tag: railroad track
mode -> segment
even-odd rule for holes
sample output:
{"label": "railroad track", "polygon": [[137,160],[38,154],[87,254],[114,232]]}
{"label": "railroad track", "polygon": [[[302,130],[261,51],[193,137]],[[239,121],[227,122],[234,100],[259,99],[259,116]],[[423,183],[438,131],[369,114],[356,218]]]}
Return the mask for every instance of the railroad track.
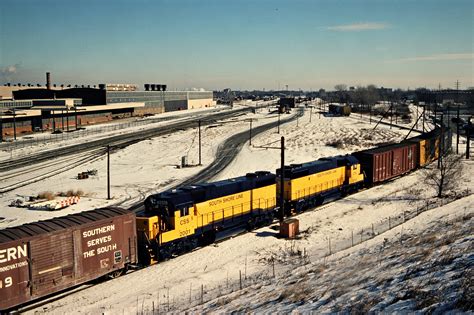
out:
{"label": "railroad track", "polygon": [[[12,161],[8,161],[0,163],[0,175],[2,172],[2,180],[6,180],[30,173],[40,171],[45,168],[43,173],[0,188],[0,193],[5,193],[28,185],[62,173],[88,162],[94,161],[102,156],[105,152],[104,146],[111,145],[113,150],[117,150],[146,139],[171,133],[176,131],[194,127],[193,124],[200,120],[202,126],[209,125],[223,119],[227,119],[241,115],[252,108],[244,108],[233,111],[208,115],[207,117],[196,117],[173,123],[167,126],[162,126],[148,130],[144,130],[130,134],[120,135],[93,141],[86,143],[44,152],[32,155]],[[72,162],[67,165],[55,169],[46,171],[47,168],[65,162]]]}
{"label": "railroad track", "polygon": [[4,161],[0,162],[0,173],[20,168],[59,157],[74,154],[80,153],[108,145],[122,148],[141,141],[145,139],[168,134],[180,130],[195,127],[200,119],[203,127],[219,120],[231,118],[243,114],[252,110],[252,108],[240,108],[240,109],[210,114],[203,117],[195,117],[178,121],[167,125],[138,131],[131,133],[123,134],[91,141],[56,149],[29,155],[25,157],[21,157],[14,160]]}
{"label": "railroad track", "polygon": [[[35,176],[31,178],[23,180],[7,186],[0,187],[0,194],[15,190],[17,189],[31,184],[45,179],[59,174],[77,167],[86,163],[92,162],[102,157],[107,150],[101,148],[94,150],[91,155],[89,153],[85,156],[80,156],[78,160],[77,157],[68,158],[59,162],[72,161],[66,166],[56,169],[51,170]],[[36,170],[40,170],[44,168],[44,166],[40,166],[33,169]],[[26,171],[20,173],[25,174],[29,172],[34,171],[30,169]],[[10,175],[6,178],[11,178],[17,175]]]}
{"label": "railroad track", "polygon": [[[412,128],[410,127],[399,125],[392,122],[392,123],[381,121],[379,123],[380,117],[375,117],[375,116],[371,118],[364,115],[361,118],[361,114],[354,113],[347,117],[358,120],[361,120],[366,122],[370,122],[374,123],[374,126],[378,123],[382,125],[390,126],[401,129],[406,130],[411,130]],[[413,131],[421,133],[424,131],[417,129],[413,128]]]}
{"label": "railroad track", "polygon": [[[181,182],[173,187],[174,188],[185,186],[208,181],[218,174],[232,162],[249,138],[249,131],[244,131],[230,137],[221,144],[217,150],[217,154],[215,159],[212,163],[195,175]],[[252,129],[252,134],[256,135],[276,127],[278,124],[278,120]],[[138,201],[128,208],[139,215],[144,213],[143,199]],[[304,115],[304,111],[298,108],[298,112],[290,117],[281,120],[279,124],[287,123],[295,119]]]}
{"label": "railroad track", "polygon": [[[49,142],[53,143],[59,141],[63,141],[62,137],[66,133],[72,134],[72,139],[76,139],[90,135],[87,133],[82,133],[80,130],[82,129],[74,129],[70,131],[66,131],[61,134],[53,135],[41,138],[41,137],[35,139],[27,136],[20,138],[15,142],[11,143],[4,142],[0,142],[0,150],[8,151],[8,147],[15,147],[16,143],[19,147],[33,146],[39,144],[44,144]],[[159,116],[147,119],[138,119],[137,120],[135,116],[134,119],[128,119],[129,122],[127,127],[127,120],[123,119],[124,122],[114,126],[118,128],[112,130],[123,130],[130,127],[143,127],[147,125],[155,123],[162,122],[184,118],[185,117],[182,113],[181,115],[173,115],[162,117]],[[223,110],[221,109],[212,109],[194,113],[190,113],[189,117],[197,117],[204,114],[214,113]],[[108,123],[104,123],[99,126],[112,126]]]}

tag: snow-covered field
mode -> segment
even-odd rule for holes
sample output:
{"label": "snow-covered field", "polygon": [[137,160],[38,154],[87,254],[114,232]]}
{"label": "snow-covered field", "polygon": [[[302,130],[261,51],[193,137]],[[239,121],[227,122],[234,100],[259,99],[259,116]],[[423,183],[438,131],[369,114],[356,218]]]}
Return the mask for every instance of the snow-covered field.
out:
{"label": "snow-covered field", "polygon": [[[115,204],[126,206],[141,200],[151,193],[164,190],[195,174],[212,162],[220,144],[231,135],[249,129],[248,119],[253,119],[253,128],[277,120],[279,115],[260,109],[256,114],[251,113],[214,125],[204,127],[202,131],[202,166],[198,166],[198,143],[197,128],[180,131],[170,135],[145,140],[127,147],[111,155],[111,200],[107,200],[106,155],[58,175],[3,194],[0,198],[1,215],[0,228],[19,225],[29,222]],[[245,145],[241,153],[225,171],[216,175],[216,180],[244,175],[245,173],[260,170],[274,171],[279,167],[280,151],[263,147],[278,147],[281,135],[286,137],[286,163],[299,163],[314,160],[321,157],[347,153],[383,142],[400,140],[403,136],[403,132],[383,127],[373,131],[373,124],[339,117],[325,117],[314,113],[310,118],[309,109],[300,120],[281,125],[279,135],[276,128],[254,137],[251,146]],[[84,195],[78,204],[56,212],[32,210],[8,206],[12,201],[23,196],[35,196],[43,192],[64,193],[68,191],[81,191]],[[32,171],[22,175],[7,178],[8,173],[0,183],[2,187],[31,177]],[[99,174],[84,180],[77,180],[77,174],[95,168]],[[182,156],[188,156],[188,162],[193,167],[179,168]],[[42,150],[42,147],[28,147],[22,154],[28,154],[34,150]],[[342,139],[349,144],[343,145],[334,142]],[[62,165],[68,165],[69,161],[65,160]],[[58,163],[54,163],[54,167],[59,167]]]}
{"label": "snow-covered field", "polygon": [[[127,275],[112,281],[107,281],[49,304],[33,312],[64,313],[151,313],[153,309],[181,311],[191,308],[192,312],[213,311],[219,312],[240,311],[288,312],[299,307],[304,313],[310,310],[332,312],[348,309],[348,305],[362,305],[365,296],[369,297],[374,310],[405,310],[399,305],[392,309],[386,307],[397,304],[384,289],[389,287],[393,294],[401,292],[400,286],[409,285],[394,276],[411,265],[404,260],[406,256],[393,256],[401,251],[394,241],[402,238],[403,244],[416,244],[416,235],[428,229],[447,234],[437,223],[472,214],[474,201],[472,195],[443,206],[423,212],[423,208],[436,192],[423,184],[424,172],[418,171],[384,185],[365,190],[298,216],[302,236],[295,242],[277,238],[275,226],[262,228]],[[219,144],[231,135],[249,128],[248,118],[254,119],[254,126],[277,119],[277,115],[263,111],[256,114],[247,114],[236,121],[208,127],[203,131],[203,167],[176,168],[183,155],[188,155],[189,163],[197,164],[197,130],[182,131],[168,136],[145,140],[111,155],[113,201],[106,200],[106,166],[105,157],[62,174],[1,196],[0,202],[1,216],[0,228],[117,203],[130,203],[156,191],[163,190],[194,174],[211,162]],[[220,179],[243,175],[247,172],[262,170],[276,171],[280,162],[279,151],[267,147],[278,147],[281,135],[286,139],[286,164],[310,161],[322,157],[348,153],[389,141],[400,141],[408,131],[382,126],[373,131],[374,123],[350,118],[320,116],[314,112],[311,118],[308,110],[298,120],[281,126],[280,135],[274,130],[253,137],[251,147],[247,144],[231,165],[214,179]],[[70,190],[83,190],[85,195],[78,204],[57,212],[34,211],[21,208],[12,208],[5,206],[18,195],[30,195],[45,191],[59,192]],[[473,162],[468,160],[461,180],[463,187],[473,191]],[[98,169],[98,176],[81,181],[74,178],[77,173],[88,169]],[[454,241],[456,253],[463,253],[467,242]],[[472,227],[472,219],[460,222],[460,228]],[[238,291],[240,275],[243,279],[243,291],[226,294],[230,291]],[[468,251],[472,266],[472,244]],[[253,278],[260,283],[249,287]],[[416,301],[406,307],[411,311]],[[201,300],[210,302],[198,306]],[[353,244],[362,243],[346,250]],[[428,263],[432,256],[426,255]]]}

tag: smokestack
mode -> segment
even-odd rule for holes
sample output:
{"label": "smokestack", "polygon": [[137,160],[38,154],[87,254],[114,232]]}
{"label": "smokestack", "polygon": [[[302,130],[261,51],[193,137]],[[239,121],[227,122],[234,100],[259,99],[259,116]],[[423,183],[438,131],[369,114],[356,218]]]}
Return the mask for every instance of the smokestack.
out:
{"label": "smokestack", "polygon": [[46,72],[46,87],[49,91],[51,88],[51,83],[50,72]]}
{"label": "smokestack", "polygon": [[145,91],[149,91],[150,87],[150,84],[144,84],[145,90]]}

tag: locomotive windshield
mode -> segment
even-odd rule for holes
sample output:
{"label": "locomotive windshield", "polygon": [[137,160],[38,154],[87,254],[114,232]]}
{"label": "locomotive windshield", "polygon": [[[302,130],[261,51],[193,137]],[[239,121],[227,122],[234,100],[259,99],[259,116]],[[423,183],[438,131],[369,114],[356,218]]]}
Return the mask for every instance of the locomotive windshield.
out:
{"label": "locomotive windshield", "polygon": [[168,201],[166,200],[162,200],[150,197],[145,204],[146,210],[150,212],[152,212],[161,217],[168,217],[169,215],[169,210]]}

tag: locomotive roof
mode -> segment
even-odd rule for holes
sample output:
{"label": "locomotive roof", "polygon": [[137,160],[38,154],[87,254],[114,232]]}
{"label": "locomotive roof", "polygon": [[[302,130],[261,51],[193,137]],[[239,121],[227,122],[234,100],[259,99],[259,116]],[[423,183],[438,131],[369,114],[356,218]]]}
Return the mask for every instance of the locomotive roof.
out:
{"label": "locomotive roof", "polygon": [[[314,161],[301,164],[293,164],[284,167],[285,173],[284,177],[292,179],[301,177],[321,172],[342,166],[358,164],[358,160],[353,156],[349,155],[343,156],[338,156],[326,158],[322,158]],[[277,175],[280,175],[282,169],[277,169]]]}
{"label": "locomotive roof", "polygon": [[191,186],[186,186],[181,188],[169,190],[161,193],[150,196],[149,198],[168,200],[171,204],[178,205],[192,202],[196,203],[221,197],[273,184],[275,183],[275,174],[264,171],[260,171],[253,173],[249,173],[244,176],[214,182],[198,184]]}
{"label": "locomotive roof", "polygon": [[83,212],[36,222],[26,224],[19,226],[4,229],[0,230],[0,243],[6,243],[11,241],[53,232],[87,224],[110,218],[112,218],[126,214],[132,213],[128,210],[116,207],[107,207]]}

